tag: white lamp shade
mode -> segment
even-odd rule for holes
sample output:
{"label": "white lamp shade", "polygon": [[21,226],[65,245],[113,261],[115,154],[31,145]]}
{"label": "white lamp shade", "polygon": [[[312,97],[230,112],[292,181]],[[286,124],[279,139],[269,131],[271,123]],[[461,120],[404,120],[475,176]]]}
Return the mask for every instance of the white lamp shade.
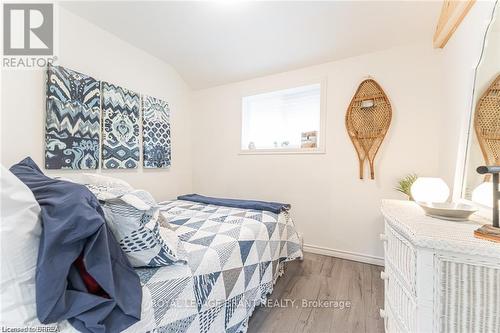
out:
{"label": "white lamp shade", "polygon": [[472,201],[491,208],[493,207],[493,183],[491,182],[484,182],[478,186],[473,190],[472,195]]}
{"label": "white lamp shade", "polygon": [[411,188],[411,192],[412,196],[415,201],[428,202],[433,202],[440,203],[444,202],[448,199],[449,195],[449,189],[447,185],[442,178],[424,177],[419,177],[413,184]]}

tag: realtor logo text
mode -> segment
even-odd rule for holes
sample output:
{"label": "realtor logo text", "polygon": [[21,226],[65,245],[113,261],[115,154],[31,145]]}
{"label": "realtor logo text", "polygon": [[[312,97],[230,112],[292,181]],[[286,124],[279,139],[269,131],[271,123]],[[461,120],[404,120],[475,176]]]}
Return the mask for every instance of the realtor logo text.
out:
{"label": "realtor logo text", "polygon": [[36,68],[45,67],[54,60],[54,5],[51,3],[3,3],[3,48],[4,52],[2,62],[3,68]]}

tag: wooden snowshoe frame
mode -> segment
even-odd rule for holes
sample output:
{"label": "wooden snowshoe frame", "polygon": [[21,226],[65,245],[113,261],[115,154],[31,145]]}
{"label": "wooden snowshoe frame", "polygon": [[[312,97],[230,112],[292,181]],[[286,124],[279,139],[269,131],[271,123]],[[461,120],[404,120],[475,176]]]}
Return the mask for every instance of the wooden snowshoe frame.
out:
{"label": "wooden snowshoe frame", "polygon": [[474,126],[477,137],[484,159],[486,165],[500,165],[500,74],[496,78],[479,100],[476,107],[476,111],[474,117]]}
{"label": "wooden snowshoe frame", "polygon": [[378,83],[372,79],[365,79],[359,86],[350,104],[345,117],[346,128],[356,150],[359,162],[359,178],[363,179],[364,160],[368,159],[371,179],[374,179],[374,159],[385,137],[390,125],[392,117],[392,110],[390,102],[387,96]]}

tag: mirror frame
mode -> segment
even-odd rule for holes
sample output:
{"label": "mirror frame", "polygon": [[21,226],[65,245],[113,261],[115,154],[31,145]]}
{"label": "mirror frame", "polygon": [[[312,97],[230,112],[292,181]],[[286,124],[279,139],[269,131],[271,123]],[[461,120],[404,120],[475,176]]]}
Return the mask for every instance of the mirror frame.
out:
{"label": "mirror frame", "polygon": [[471,97],[470,95],[469,111],[465,118],[462,132],[464,136],[461,140],[457,157],[457,163],[453,196],[453,201],[463,202],[475,205],[479,208],[478,214],[491,219],[491,208],[472,201],[465,198],[466,181],[466,177],[469,160],[470,147],[472,138],[471,136],[475,135],[474,126],[475,100],[476,102],[479,93],[476,88],[477,84],[477,79],[478,69],[481,65],[484,59],[484,55],[487,39],[492,25],[496,20],[500,20],[500,0],[495,0],[490,17],[483,36],[482,47],[478,61],[474,68],[472,92]]}

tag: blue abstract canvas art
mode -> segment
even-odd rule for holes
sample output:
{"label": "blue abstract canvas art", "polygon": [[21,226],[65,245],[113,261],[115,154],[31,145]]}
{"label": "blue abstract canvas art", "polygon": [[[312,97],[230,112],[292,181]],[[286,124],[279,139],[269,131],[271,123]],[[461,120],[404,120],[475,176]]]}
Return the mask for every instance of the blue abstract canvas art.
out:
{"label": "blue abstract canvas art", "polygon": [[103,129],[102,138],[102,168],[107,169],[124,169],[137,168],[139,164],[139,121],[140,95],[132,91],[126,89],[103,81],[101,85],[103,115],[102,116]]}
{"label": "blue abstract canvas art", "polygon": [[47,107],[45,135],[45,168],[50,169],[97,169],[99,159],[100,111],[100,82],[91,77],[60,66],[49,66],[47,73],[47,90],[46,97]]}
{"label": "blue abstract canvas art", "polygon": [[171,148],[170,125],[170,110],[167,102],[144,94],[142,99],[143,121],[143,164],[145,168],[165,168],[170,166],[171,162]]}

